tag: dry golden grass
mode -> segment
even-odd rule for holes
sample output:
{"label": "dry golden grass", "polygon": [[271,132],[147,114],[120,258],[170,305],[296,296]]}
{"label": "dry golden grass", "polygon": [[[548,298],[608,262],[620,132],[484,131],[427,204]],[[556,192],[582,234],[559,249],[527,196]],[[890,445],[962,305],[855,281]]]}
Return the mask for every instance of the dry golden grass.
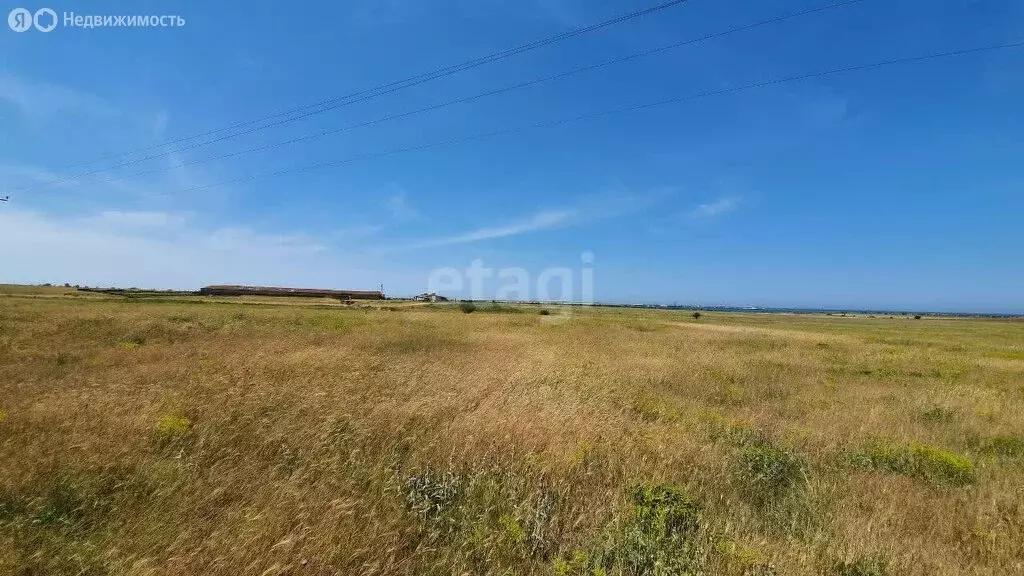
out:
{"label": "dry golden grass", "polygon": [[843,574],[1009,574],[1024,571],[1024,326],[1017,321],[718,314],[600,309],[541,315],[529,306],[520,313],[460,312],[453,306],[371,307],[211,303],[38,296],[23,293],[0,298],[0,573],[19,574]]}

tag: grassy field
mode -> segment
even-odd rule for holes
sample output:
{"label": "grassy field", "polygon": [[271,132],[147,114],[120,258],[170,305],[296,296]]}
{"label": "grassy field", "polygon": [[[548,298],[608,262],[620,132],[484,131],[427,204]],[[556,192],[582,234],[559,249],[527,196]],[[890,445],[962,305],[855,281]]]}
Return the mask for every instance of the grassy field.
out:
{"label": "grassy field", "polygon": [[355,308],[272,301],[130,300],[92,295],[80,298],[56,289],[44,295],[6,290],[0,296],[0,574],[572,574],[875,575],[1014,574],[1024,570],[1024,322],[1005,320],[884,318],[706,313],[697,321],[689,313],[616,309],[480,309],[469,315],[447,305]]}

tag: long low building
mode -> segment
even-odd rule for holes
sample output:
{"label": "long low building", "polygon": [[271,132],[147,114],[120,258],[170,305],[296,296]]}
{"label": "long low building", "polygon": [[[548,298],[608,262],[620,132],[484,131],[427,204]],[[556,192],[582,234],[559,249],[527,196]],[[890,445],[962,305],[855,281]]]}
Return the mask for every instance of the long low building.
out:
{"label": "long low building", "polygon": [[203,287],[198,292],[203,295],[228,296],[257,295],[262,296],[291,296],[314,297],[326,297],[342,299],[358,299],[381,300],[386,299],[382,291],[341,290],[297,288],[231,285],[212,285]]}

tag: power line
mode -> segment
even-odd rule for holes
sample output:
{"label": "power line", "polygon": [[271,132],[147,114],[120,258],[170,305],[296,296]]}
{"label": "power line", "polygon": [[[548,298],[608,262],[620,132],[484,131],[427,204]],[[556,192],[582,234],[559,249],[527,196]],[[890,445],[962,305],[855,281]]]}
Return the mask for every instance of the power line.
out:
{"label": "power line", "polygon": [[325,162],[282,170],[255,174],[245,177],[181,189],[174,192],[183,193],[260,179],[269,178],[333,167],[360,161],[425,150],[535,129],[547,128],[624,113],[709,97],[722,95],[849,72],[880,68],[889,66],[992,51],[1024,47],[1024,42],[1016,42],[902,58],[892,59],[787,77],[687,95],[658,101],[620,107],[573,117],[541,122],[403,148],[394,149],[376,153],[359,155],[336,161]]}
{"label": "power line", "polygon": [[[341,107],[360,102],[477,67],[634,19],[687,2],[689,0],[670,0],[664,3],[532,42],[386,84],[340,96],[255,119],[241,122],[221,128],[87,161],[70,164],[66,168],[96,163],[185,142],[269,121],[276,120],[270,124],[249,129],[242,132],[221,137],[182,149],[190,149],[292,122]],[[111,169],[152,159],[152,156],[113,166]],[[91,174],[85,173],[66,177],[65,180]]]}
{"label": "power line", "polygon": [[[829,10],[841,8],[862,2],[865,0],[847,0],[836,3],[787,14],[691,39],[634,53],[621,57],[512,85],[476,94],[405,112],[388,115],[369,121],[333,129],[325,130],[286,140],[191,161],[167,167],[152,169],[130,174],[95,180],[89,183],[104,183],[143,176],[235,157],[251,153],[261,152],[293,144],[408,117],[524,88],[644,57],[771,24]],[[112,170],[115,167],[93,171],[72,177],[77,178]],[[146,158],[150,159],[169,155],[182,150],[173,150],[169,152]],[[35,191],[47,185],[19,190],[18,192]],[[59,183],[59,180],[48,184]]]}

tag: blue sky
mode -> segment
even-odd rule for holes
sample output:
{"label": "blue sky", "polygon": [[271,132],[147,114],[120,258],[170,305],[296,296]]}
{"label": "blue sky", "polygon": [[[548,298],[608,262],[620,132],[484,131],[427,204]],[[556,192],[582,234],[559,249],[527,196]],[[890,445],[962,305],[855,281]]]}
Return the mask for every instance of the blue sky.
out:
{"label": "blue sky", "polygon": [[[551,266],[582,270],[581,253],[593,253],[594,294],[598,301],[1024,312],[1024,73],[1024,49],[1003,50],[829,76],[276,177],[237,181],[248,176],[778,78],[883,60],[1023,40],[1024,4],[1010,0],[870,0],[439,110],[217,162],[181,164],[439,103],[816,6],[823,0],[689,2],[636,20],[304,120],[92,176],[65,178],[105,164],[66,168],[70,164],[145,147],[383,84],[630,12],[654,2],[562,0],[360,0],[283,6],[278,2],[225,3],[190,1],[48,3],[59,14],[180,14],[187,24],[182,28],[0,30],[0,185],[12,201],[0,205],[0,281],[192,288],[215,282],[350,288],[384,287],[390,295],[423,292],[432,271],[445,267],[520,267],[535,278]],[[485,297],[501,286],[492,278]]]}

